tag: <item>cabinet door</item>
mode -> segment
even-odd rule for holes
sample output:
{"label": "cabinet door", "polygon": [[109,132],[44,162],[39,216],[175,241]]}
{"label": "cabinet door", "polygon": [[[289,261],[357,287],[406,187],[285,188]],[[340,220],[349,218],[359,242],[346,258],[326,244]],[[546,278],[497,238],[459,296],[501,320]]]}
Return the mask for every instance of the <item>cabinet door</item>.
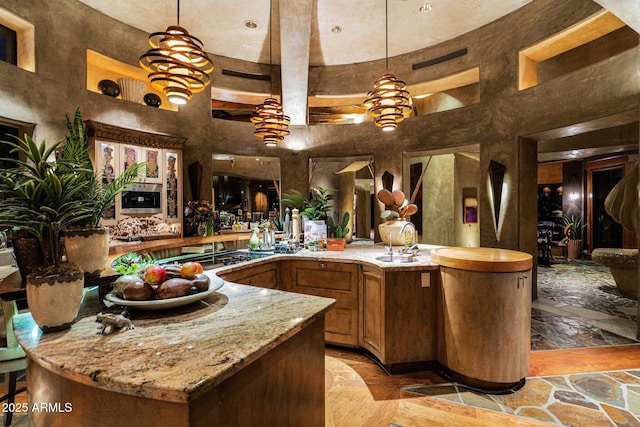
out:
{"label": "cabinet door", "polygon": [[166,202],[163,210],[167,223],[182,222],[182,210],[183,205],[181,188],[182,184],[181,156],[179,151],[164,150],[164,157],[165,185],[164,189],[166,194]]}
{"label": "cabinet door", "polygon": [[361,276],[360,289],[361,300],[360,311],[360,331],[359,340],[360,346],[368,350],[376,356],[380,360],[384,360],[384,340],[385,336],[384,331],[385,319],[384,300],[384,285],[382,273],[373,269],[365,267]]}
{"label": "cabinet door", "polygon": [[358,346],[358,268],[357,264],[336,263],[321,261],[291,261],[291,291],[336,299],[336,304],[325,316],[325,338],[327,342],[350,346]]}
{"label": "cabinet door", "polygon": [[[117,143],[102,141],[96,141],[95,148],[95,154],[94,169],[101,177],[101,181],[104,185],[113,181],[120,174],[120,147]],[[113,205],[107,207],[103,214],[102,225],[109,225],[115,224],[117,217],[115,213],[119,211],[120,203],[120,197],[116,197]]]}
{"label": "cabinet door", "polygon": [[151,183],[163,183],[163,172],[164,160],[162,154],[162,150],[158,148],[144,147],[141,150],[141,157],[140,161],[147,163],[142,173],[142,178],[144,182]]}
{"label": "cabinet door", "polygon": [[239,270],[234,271],[227,273],[221,273],[217,275],[227,281],[242,284],[272,289],[278,289],[279,281],[279,274],[278,263],[270,262],[268,264],[253,266],[248,266]]}

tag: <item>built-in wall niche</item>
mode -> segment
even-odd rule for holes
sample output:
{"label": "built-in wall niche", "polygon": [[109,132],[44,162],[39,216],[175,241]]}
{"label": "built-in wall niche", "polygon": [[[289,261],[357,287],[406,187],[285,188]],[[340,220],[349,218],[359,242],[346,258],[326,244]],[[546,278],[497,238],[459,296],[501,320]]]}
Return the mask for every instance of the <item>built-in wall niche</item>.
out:
{"label": "built-in wall niche", "polygon": [[[87,49],[87,90],[107,96],[111,96],[122,100],[126,100],[123,92],[125,89],[119,79],[132,79],[144,85],[139,102],[137,103],[149,105],[149,108],[155,108],[151,105],[154,98],[147,95],[153,95],[160,100],[160,108],[165,110],[178,111],[178,107],[168,101],[162,93],[155,90],[147,82],[147,72],[140,68],[119,61],[89,49]],[[105,81],[110,81],[119,85],[118,96],[107,95],[112,93],[104,82],[101,86],[101,83]],[[123,84],[136,84],[136,82],[128,82]]]}
{"label": "built-in wall niche", "polygon": [[[11,47],[14,51],[12,55],[6,55],[8,59],[2,59],[17,66],[20,68],[31,72],[35,72],[35,48],[34,25],[14,14],[0,7],[0,45],[11,42]],[[15,40],[9,40],[14,36]]]}
{"label": "built-in wall niche", "polygon": [[280,218],[280,159],[276,157],[260,157],[224,154],[212,154],[212,188],[211,199],[216,211],[227,212],[237,216],[239,212],[244,220],[248,212],[256,215],[252,220],[259,218]]}
{"label": "built-in wall niche", "polygon": [[588,18],[519,52],[519,90],[526,89],[604,60],[638,46],[638,40],[637,33],[625,25],[622,21],[606,10],[602,10]]}

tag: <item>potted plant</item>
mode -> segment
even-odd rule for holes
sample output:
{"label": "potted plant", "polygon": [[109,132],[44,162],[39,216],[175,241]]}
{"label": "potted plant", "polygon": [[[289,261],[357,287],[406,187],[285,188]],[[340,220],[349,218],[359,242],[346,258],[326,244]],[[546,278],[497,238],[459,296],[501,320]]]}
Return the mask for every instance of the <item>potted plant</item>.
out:
{"label": "potted plant", "polygon": [[405,240],[403,235],[401,235],[400,231],[406,221],[406,217],[411,215],[417,212],[417,206],[406,199],[404,193],[400,190],[395,190],[391,192],[385,189],[381,189],[377,194],[378,200],[385,205],[385,209],[381,214],[381,218],[385,221],[379,225],[378,229],[381,239],[386,244],[405,245]]}
{"label": "potted plant", "polygon": [[305,198],[299,191],[293,189],[283,195],[281,202],[285,205],[289,205],[299,210],[299,214],[304,218],[304,239],[305,243],[314,242],[320,239],[326,239],[327,233],[325,222],[327,218],[327,213],[331,208],[331,201],[336,197],[329,192],[336,190],[316,186],[311,189],[309,199]]}
{"label": "potted plant", "polygon": [[349,226],[350,216],[349,212],[345,212],[342,216],[340,212],[336,210],[335,215],[336,218],[335,223],[331,216],[327,217],[327,224],[329,232],[332,237],[327,239],[327,250],[344,250],[346,242],[345,237],[350,231]]}
{"label": "potted plant", "polygon": [[330,192],[335,190],[320,187],[316,186],[311,189],[309,198],[305,198],[299,191],[293,189],[283,194],[282,203],[293,207],[299,210],[300,215],[307,220],[324,221],[327,219],[327,212],[332,208],[330,203],[335,197]]}
{"label": "potted plant", "polygon": [[563,239],[567,245],[567,254],[569,259],[577,259],[580,257],[580,253],[582,249],[582,231],[586,226],[581,217],[572,216],[570,217],[562,217],[562,224],[565,238]]}
{"label": "potted plant", "polygon": [[100,221],[105,210],[114,204],[116,196],[129,185],[138,179],[140,172],[146,163],[140,163],[130,166],[113,180],[104,184],[100,175],[95,172],[94,167],[90,159],[88,139],[83,124],[80,109],[76,109],[73,121],[66,116],[68,135],[58,151],[58,159],[64,164],[78,165],[80,169],[75,172],[84,184],[83,191],[76,193],[76,199],[91,209],[91,215],[76,222],[65,231],[65,248],[68,261],[82,270],[89,276],[98,275],[104,269],[108,259],[109,249],[109,227],[100,226]]}
{"label": "potted plant", "polygon": [[38,240],[41,264],[26,276],[26,289],[28,305],[35,321],[43,331],[49,332],[68,328],[77,315],[82,299],[84,280],[82,271],[62,262],[63,251],[62,234],[69,227],[92,216],[92,207],[85,204],[78,196],[87,189],[88,183],[80,176],[86,172],[80,165],[62,160],[50,160],[63,141],[57,142],[48,148],[43,140],[38,146],[28,135],[22,140],[1,142],[18,155],[18,159],[5,158],[14,167],[0,170],[0,191],[3,196],[0,200],[0,229],[11,228]]}

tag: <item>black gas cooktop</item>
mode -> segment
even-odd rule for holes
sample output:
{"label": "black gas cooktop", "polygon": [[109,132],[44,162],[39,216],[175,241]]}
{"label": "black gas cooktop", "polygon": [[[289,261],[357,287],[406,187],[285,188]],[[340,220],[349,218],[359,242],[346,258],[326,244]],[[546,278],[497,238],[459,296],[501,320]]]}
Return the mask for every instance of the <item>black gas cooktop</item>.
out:
{"label": "black gas cooktop", "polygon": [[246,250],[235,250],[215,253],[195,254],[188,254],[164,260],[160,264],[183,263],[189,261],[199,262],[205,270],[216,268],[221,266],[232,265],[256,259],[258,259],[270,256],[274,254],[274,252],[266,251],[255,252]]}

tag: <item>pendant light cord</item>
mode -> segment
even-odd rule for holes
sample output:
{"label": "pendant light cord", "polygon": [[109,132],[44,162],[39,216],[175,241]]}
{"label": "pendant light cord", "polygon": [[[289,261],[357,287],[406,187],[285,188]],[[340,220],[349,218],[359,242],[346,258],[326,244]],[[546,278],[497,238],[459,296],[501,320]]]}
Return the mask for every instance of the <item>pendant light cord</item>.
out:
{"label": "pendant light cord", "polygon": [[389,61],[388,56],[389,58],[388,45],[388,0],[385,0],[385,72],[388,73],[389,69],[388,65]]}
{"label": "pendant light cord", "polygon": [[269,18],[269,61],[270,83],[270,97],[273,97],[273,73],[272,68],[273,70],[272,63],[272,1],[270,0],[269,5],[270,5]]}
{"label": "pendant light cord", "polygon": [[177,26],[180,26],[180,0],[177,0]]}

